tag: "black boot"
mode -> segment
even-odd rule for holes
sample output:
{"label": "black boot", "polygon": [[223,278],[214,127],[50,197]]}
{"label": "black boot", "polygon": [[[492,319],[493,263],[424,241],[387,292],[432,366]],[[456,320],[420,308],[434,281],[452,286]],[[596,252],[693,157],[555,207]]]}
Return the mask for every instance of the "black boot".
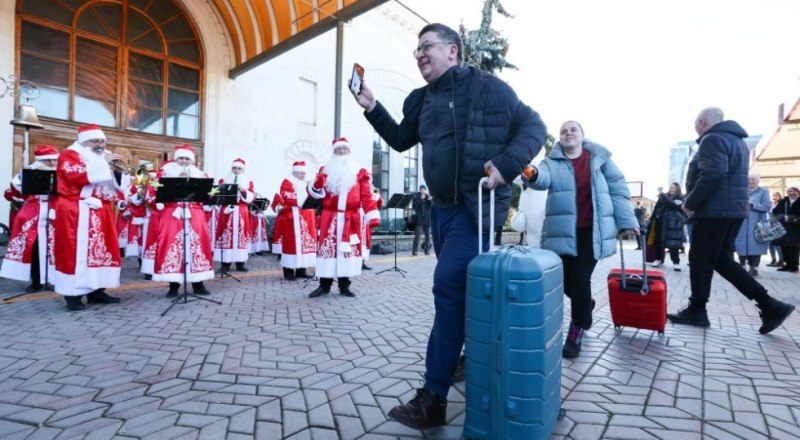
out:
{"label": "black boot", "polygon": [[44,288],[40,283],[36,282],[29,284],[25,289],[24,288],[25,293],[34,293],[42,291]]}
{"label": "black boot", "polygon": [[414,429],[423,430],[438,426],[442,426],[446,424],[446,414],[447,400],[431,391],[423,388],[424,389],[417,389],[415,397],[411,399],[408,403],[394,407],[388,414],[390,418],[404,425]]}
{"label": "black boot", "polygon": [[367,266],[365,262],[362,262],[362,270],[368,270],[366,271],[372,270],[372,267],[368,266]]}
{"label": "black boot", "polygon": [[152,280],[152,274],[145,274],[144,277],[145,280]]}
{"label": "black boot", "polygon": [[167,298],[174,298],[178,296],[180,287],[180,283],[174,282],[170,282],[169,285],[169,289],[166,295]]}
{"label": "black boot", "polygon": [[192,285],[193,293],[197,295],[210,295],[211,293],[203,284],[203,282],[193,282]]}
{"label": "black boot", "polygon": [[667,318],[674,324],[690,325],[691,326],[706,328],[710,327],[710,322],[708,318],[706,309],[690,304],[688,307],[675,314],[667,314]]}
{"label": "black boot", "polygon": [[230,272],[231,264],[232,263],[227,263],[223,262],[222,264],[221,262],[221,271],[224,272]]}
{"label": "black boot", "polygon": [[572,322],[571,321],[569,328],[567,338],[562,349],[562,357],[569,359],[578,357],[581,351],[582,339],[585,331]]}
{"label": "black boot", "polygon": [[64,296],[67,304],[67,309],[71,311],[80,311],[86,309],[85,305],[81,302],[81,296]]}
{"label": "black boot", "polygon": [[307,296],[310,298],[315,298],[320,296],[329,294],[330,292],[330,287],[326,288],[320,285],[319,287],[318,287]]}
{"label": "black boot", "polygon": [[351,283],[348,277],[342,277],[338,279],[338,286],[340,294],[345,297],[356,297],[355,293],[350,290],[349,287]]}
{"label": "black boot", "polygon": [[285,280],[294,281],[296,278],[295,270],[293,269],[287,268],[283,268],[283,272]]}
{"label": "black boot", "polygon": [[243,262],[237,262],[236,265],[236,270],[240,272],[248,272],[248,270],[245,266],[245,263]]}
{"label": "black boot", "polygon": [[300,268],[295,270],[295,276],[298,278],[302,278],[306,279],[313,278],[313,276],[308,274],[307,275],[306,268]]}
{"label": "black boot", "polygon": [[771,298],[767,304],[758,304],[760,311],[760,316],[762,321],[762,325],[759,330],[759,334],[767,334],[779,327],[784,321],[794,310],[795,306],[790,304],[784,303],[778,300]]}
{"label": "black boot", "polygon": [[100,288],[92,292],[87,295],[87,303],[96,303],[107,304],[116,303],[120,302],[120,299],[111,296],[105,293],[105,289]]}

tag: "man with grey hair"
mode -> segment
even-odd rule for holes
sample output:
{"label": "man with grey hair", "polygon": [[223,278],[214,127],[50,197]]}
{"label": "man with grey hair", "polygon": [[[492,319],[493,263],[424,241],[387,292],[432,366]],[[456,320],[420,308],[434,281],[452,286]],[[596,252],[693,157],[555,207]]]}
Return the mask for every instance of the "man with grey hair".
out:
{"label": "man with grey hair", "polygon": [[766,289],[760,284],[739,264],[733,259],[734,241],[748,211],[748,178],[749,150],[743,139],[749,135],[736,121],[724,120],[722,109],[711,107],[701,111],[695,121],[695,129],[698,135],[698,151],[690,163],[687,175],[687,196],[682,210],[694,219],[689,256],[691,293],[688,307],[674,314],[666,315],[673,323],[708,328],[710,324],[706,309],[710,294],[712,277],[715,270],[750,300],[755,300],[759,309],[762,322],[759,333],[766,334],[779,327],[796,307],[780,301],[769,296]]}

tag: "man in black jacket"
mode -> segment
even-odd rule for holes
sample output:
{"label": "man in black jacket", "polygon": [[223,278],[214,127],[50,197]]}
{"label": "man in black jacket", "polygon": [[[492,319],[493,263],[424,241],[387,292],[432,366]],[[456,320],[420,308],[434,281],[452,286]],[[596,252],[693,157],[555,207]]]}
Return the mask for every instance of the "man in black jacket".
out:
{"label": "man in black jacket", "polygon": [[412,202],[414,229],[414,237],[412,245],[412,255],[417,255],[419,247],[420,236],[423,236],[422,248],[425,254],[428,255],[431,247],[430,238],[430,221],[432,201],[427,189],[427,185],[420,185],[418,193],[414,197]]}
{"label": "man in black jacket", "polygon": [[674,323],[707,328],[710,324],[706,310],[706,304],[709,300],[713,271],[717,272],[750,300],[755,300],[760,311],[762,325],[758,332],[766,334],[779,327],[796,307],[768,296],[766,289],[753,278],[733,257],[735,239],[743,220],[747,216],[749,151],[743,139],[748,136],[744,129],[735,121],[725,120],[721,109],[712,107],[702,110],[695,121],[695,129],[698,134],[698,151],[690,163],[687,175],[687,196],[682,208],[685,213],[693,217],[694,223],[689,254],[691,294],[689,307],[667,317]]}
{"label": "man in black jacket", "polygon": [[506,219],[511,199],[511,182],[539,151],[546,138],[546,129],[539,115],[521,101],[506,83],[478,68],[463,68],[463,47],[458,33],[445,25],[433,23],[420,30],[418,45],[414,53],[418,68],[427,85],[411,92],[404,102],[402,121],[398,124],[376,99],[365,81],[359,94],[354,95],[358,104],[365,109],[365,117],[385,141],[396,151],[404,151],[421,142],[423,148],[423,175],[433,199],[431,214],[434,249],[438,259],[433,282],[435,317],[428,343],[426,358],[425,384],[407,404],[395,407],[388,413],[391,418],[409,427],[424,429],[445,424],[447,396],[464,340],[467,265],[478,254],[477,203],[484,203],[484,247],[489,246],[488,197],[485,202],[477,200],[478,183],[483,176],[488,176],[487,188],[496,190],[496,219]]}

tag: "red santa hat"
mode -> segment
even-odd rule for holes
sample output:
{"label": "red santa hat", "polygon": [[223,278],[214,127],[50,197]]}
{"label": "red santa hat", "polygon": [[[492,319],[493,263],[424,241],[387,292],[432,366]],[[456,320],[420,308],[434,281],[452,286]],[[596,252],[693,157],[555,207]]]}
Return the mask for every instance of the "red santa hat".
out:
{"label": "red santa hat", "polygon": [[53,160],[58,159],[59,152],[57,148],[53,146],[47,145],[40,145],[35,148],[34,153],[36,160]]}
{"label": "red santa hat", "polygon": [[173,155],[174,159],[183,158],[187,158],[194,162],[195,160],[195,149],[188,144],[176,145]]}
{"label": "red santa hat", "polygon": [[237,167],[245,168],[246,163],[244,159],[240,158],[235,158],[232,163],[232,167]]}
{"label": "red santa hat", "polygon": [[348,140],[344,137],[339,137],[341,138],[337,138],[332,141],[332,148],[334,151],[338,148],[345,147],[349,149],[350,149],[350,144]]}
{"label": "red santa hat", "polygon": [[106,136],[102,130],[98,125],[94,124],[87,125],[79,126],[78,133],[78,142],[82,143],[89,140],[97,139],[101,139],[106,140]]}
{"label": "red santa hat", "polygon": [[295,172],[306,172],[307,170],[305,161],[295,161],[292,166],[292,171]]}

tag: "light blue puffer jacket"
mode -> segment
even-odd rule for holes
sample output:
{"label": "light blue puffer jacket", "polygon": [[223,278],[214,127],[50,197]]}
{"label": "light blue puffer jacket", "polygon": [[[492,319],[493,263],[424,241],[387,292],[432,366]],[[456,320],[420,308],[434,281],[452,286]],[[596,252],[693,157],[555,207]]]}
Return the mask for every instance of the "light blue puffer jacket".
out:
{"label": "light blue puffer jacket", "polygon": [[[638,228],[625,177],[616,165],[610,159],[611,154],[606,148],[585,139],[582,147],[590,153],[591,182],[593,207],[593,244],[594,258],[598,260],[612,255],[616,252],[617,234],[619,230]],[[542,232],[541,247],[552,251],[559,255],[577,256],[576,229],[577,211],[575,178],[572,163],[564,154],[560,143],[556,143],[550,154],[537,168],[538,173],[536,181],[530,183],[530,187],[540,190],[548,190],[544,223]]]}

